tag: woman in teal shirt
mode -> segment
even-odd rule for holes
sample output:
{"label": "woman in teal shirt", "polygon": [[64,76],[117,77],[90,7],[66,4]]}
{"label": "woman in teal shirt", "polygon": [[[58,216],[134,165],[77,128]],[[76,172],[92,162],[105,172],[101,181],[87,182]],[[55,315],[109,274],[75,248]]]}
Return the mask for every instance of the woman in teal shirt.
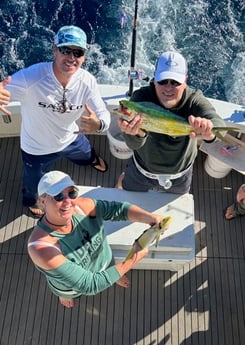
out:
{"label": "woman in teal shirt", "polygon": [[135,252],[132,258],[124,262],[115,264],[113,259],[112,252],[107,240],[103,224],[104,220],[118,221],[123,220],[135,221],[150,224],[159,224],[164,217],[150,213],[138,207],[127,202],[105,201],[79,197],[78,188],[69,176],[59,171],[51,171],[43,176],[40,181],[38,187],[39,202],[45,213],[43,217],[39,220],[28,241],[28,252],[35,266],[45,275],[51,291],[59,297],[61,304],[68,308],[74,306],[74,298],[84,295],[95,295],[116,283],[124,287],[129,287],[129,282],[125,274],[141,260],[147,253],[147,249],[141,250],[135,242]]}

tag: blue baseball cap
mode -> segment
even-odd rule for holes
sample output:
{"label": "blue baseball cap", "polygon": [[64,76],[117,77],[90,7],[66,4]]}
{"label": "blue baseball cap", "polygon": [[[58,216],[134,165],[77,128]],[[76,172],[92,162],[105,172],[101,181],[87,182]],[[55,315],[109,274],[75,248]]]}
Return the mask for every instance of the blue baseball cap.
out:
{"label": "blue baseball cap", "polygon": [[55,36],[54,40],[54,44],[58,47],[67,46],[75,46],[79,47],[83,49],[87,49],[87,37],[84,31],[78,27],[76,26],[64,26],[59,29],[59,30]]}

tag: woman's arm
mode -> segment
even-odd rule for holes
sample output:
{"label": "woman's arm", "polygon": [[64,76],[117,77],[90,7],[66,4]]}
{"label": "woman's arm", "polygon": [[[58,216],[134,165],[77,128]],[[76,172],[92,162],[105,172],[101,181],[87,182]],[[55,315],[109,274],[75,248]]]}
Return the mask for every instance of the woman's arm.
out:
{"label": "woman's arm", "polygon": [[135,243],[135,252],[131,258],[124,262],[109,267],[103,271],[99,272],[92,272],[85,269],[79,265],[66,259],[57,249],[50,247],[45,247],[45,244],[41,245],[38,245],[29,247],[28,250],[30,257],[37,267],[51,280],[54,287],[57,280],[57,286],[59,286],[60,282],[68,289],[76,291],[80,294],[93,295],[98,293],[113,285],[122,276],[132,268],[148,253],[148,249],[141,250]]}
{"label": "woman's arm", "polygon": [[132,222],[136,222],[145,223],[151,225],[160,224],[163,219],[163,216],[161,215],[149,212],[141,208],[136,205],[131,205],[128,210],[128,219]]}

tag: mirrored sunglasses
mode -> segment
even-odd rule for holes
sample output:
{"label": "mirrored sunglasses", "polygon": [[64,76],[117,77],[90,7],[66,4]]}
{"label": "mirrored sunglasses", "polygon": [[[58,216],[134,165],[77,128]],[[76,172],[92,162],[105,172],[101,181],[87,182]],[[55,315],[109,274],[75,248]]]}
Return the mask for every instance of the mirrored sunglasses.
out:
{"label": "mirrored sunglasses", "polygon": [[158,84],[162,86],[164,85],[168,85],[170,82],[170,85],[176,87],[181,85],[182,84],[174,80],[170,79],[164,79],[166,80],[157,81]]}
{"label": "mirrored sunglasses", "polygon": [[[61,193],[60,193],[55,196],[53,196],[53,198],[56,202],[60,202],[63,201],[66,196],[62,191]],[[67,193],[67,196],[71,199],[76,199],[78,196],[78,191],[75,189],[72,190]]]}
{"label": "mirrored sunglasses", "polygon": [[85,50],[81,49],[72,49],[68,47],[64,46],[60,47],[58,47],[59,51],[64,55],[68,55],[73,54],[73,55],[75,58],[79,58],[85,55]]}

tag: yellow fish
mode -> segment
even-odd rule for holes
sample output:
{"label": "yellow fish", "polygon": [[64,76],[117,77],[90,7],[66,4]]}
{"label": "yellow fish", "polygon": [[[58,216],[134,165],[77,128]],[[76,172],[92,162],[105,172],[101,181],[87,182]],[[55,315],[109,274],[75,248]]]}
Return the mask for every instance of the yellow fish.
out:
{"label": "yellow fish", "polygon": [[[114,111],[123,119],[129,122],[133,120],[136,115],[140,114],[143,120],[141,128],[147,131],[152,132],[169,135],[174,137],[181,136],[185,136],[189,134],[195,130],[189,125],[188,121],[180,116],[175,114],[170,111],[150,102],[136,102],[125,100],[119,100],[120,107]],[[213,127],[212,131],[217,137],[226,142],[228,141],[224,137],[219,131],[227,131],[229,130],[240,131],[240,129],[236,127]]]}
{"label": "yellow fish", "polygon": [[[165,216],[160,224],[161,225],[156,225],[152,226],[144,231],[136,240],[138,245],[142,249],[149,246],[149,245],[155,241],[155,246],[156,248],[160,239],[160,235],[164,233],[173,219],[169,216]],[[125,259],[125,261],[129,259],[133,256],[135,250],[133,245],[132,247],[129,251]]]}

